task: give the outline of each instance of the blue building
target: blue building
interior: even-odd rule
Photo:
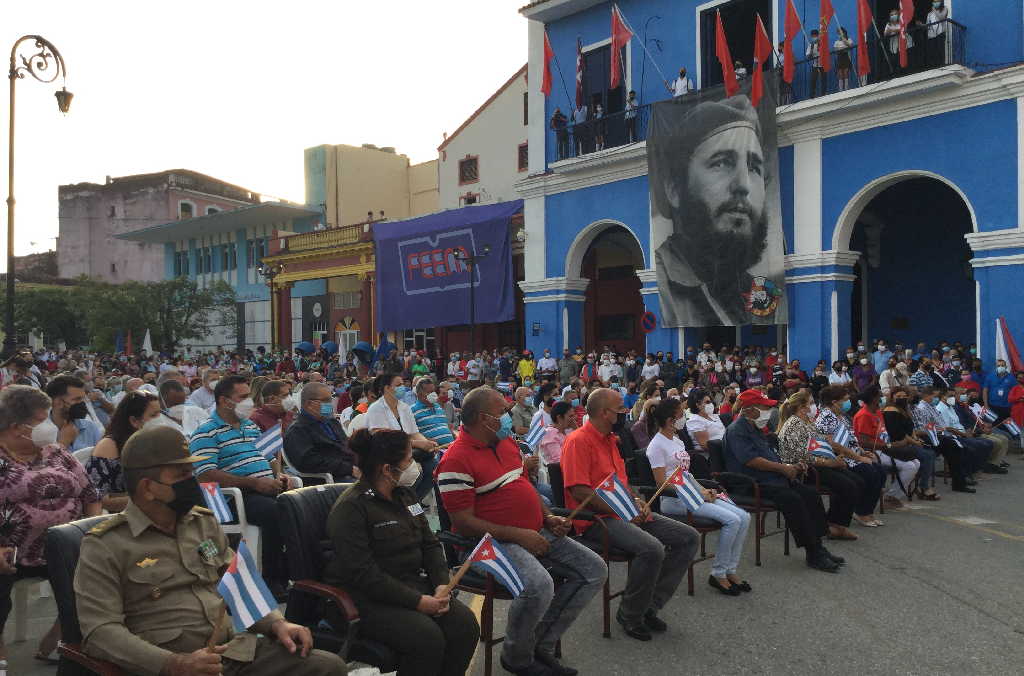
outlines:
[[[204,341],[190,343],[191,351],[207,351],[221,347],[230,350],[236,347],[254,349],[261,346],[270,350],[272,329],[270,291],[267,280],[258,271],[263,258],[271,253],[278,238],[311,231],[321,223],[322,212],[300,205],[282,202],[264,202],[230,210],[226,210],[149,227],[117,236],[122,239],[153,244],[164,244],[164,278],[189,277],[202,286],[220,279],[232,286],[236,292],[237,322],[236,326],[214,326]],[[290,289],[290,311],[276,314],[288,317],[293,326],[290,333],[295,345],[308,333],[303,320],[314,321],[309,312],[303,313],[304,307],[326,307],[326,279],[297,281]]]
[[[685,66],[695,88],[714,87],[723,81],[714,46],[714,17],[720,9],[733,57],[751,69],[754,20],[759,13],[774,44],[781,42],[785,0],[713,0],[699,4],[667,0],[620,0],[618,7],[635,34],[623,50],[624,86],[609,89],[611,3],[597,0],[539,0],[519,10],[529,21],[529,175],[516,186],[525,202],[525,321],[530,349],[611,345],[677,353],[708,338],[717,344],[785,345],[789,355],[806,363],[836,359],[852,343],[880,338],[909,345],[946,339],[974,343],[986,363],[993,359],[996,317],[1005,316],[1012,332],[1024,333],[1024,131],[1024,7],[1005,0],[945,0],[949,13],[939,34],[928,20],[931,2],[918,1],[907,68],[871,30],[866,48],[871,74],[857,77],[857,46],[851,52],[854,69],[842,92],[836,67],[825,75],[825,92],[810,93],[811,63],[798,63],[792,90],[778,97],[779,177],[784,237],[788,325],[672,328],[662,327],[654,252],[667,235],[652,226],[645,137],[649,104],[670,97],[666,84]],[[583,47],[585,102],[601,103],[608,115],[604,147],[561,143],[549,123],[556,106],[571,117],[577,42]],[[542,82],[545,30],[568,88],[563,88],[558,70],[550,99],[533,84]],[[831,25],[830,43],[840,23],[856,43],[856,0],[832,0],[838,15]],[[632,89],[640,102],[634,139],[623,129],[623,101]],[[869,0],[880,31],[897,0]],[[796,0],[806,26],[817,26],[819,3]],[[645,335],[639,317],[652,312],[655,328]],[[799,60],[804,58],[806,45],[802,34],[792,45]]]

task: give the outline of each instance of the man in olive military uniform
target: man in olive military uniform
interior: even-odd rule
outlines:
[[[210,510],[199,506],[203,500],[191,466],[198,459],[190,455],[185,437],[172,428],[163,426],[135,433],[122,449],[121,462],[131,500],[125,510],[98,525],[84,538],[74,584],[85,653],[117,664],[130,673],[148,676],[186,676],[212,674],[255,676],[287,673],[291,676],[346,675],[347,667],[339,656],[311,649],[312,639],[308,628],[286,622],[276,609],[246,632],[235,635],[224,615],[224,602],[216,587],[232,556],[226,536]]]

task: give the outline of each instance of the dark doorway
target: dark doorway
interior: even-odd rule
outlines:
[[[903,181],[882,191],[863,210],[854,229],[849,249],[863,254],[856,268],[851,308],[851,336],[840,336],[841,349],[860,340],[870,341],[879,338],[912,346],[920,341],[935,345],[939,340],[973,342],[975,335],[975,285],[970,261],[972,253],[963,235],[972,231],[971,215],[966,204],[957,192],[941,181],[929,178],[916,178]]]
[[[704,11],[700,16],[701,46],[701,83],[696,83],[699,88],[705,88],[723,83],[722,71],[716,55],[716,15],[720,10],[724,30],[733,60],[740,60],[750,73],[752,66],[756,18],[759,13],[770,36],[772,28],[772,0],[735,0]]]
[[[644,311],[644,304],[640,293],[641,283],[635,271],[644,267],[643,255],[634,236],[622,226],[613,226],[602,232],[593,242],[584,257],[581,276],[590,280],[587,289],[584,310],[585,346],[610,345],[620,354],[632,348],[641,354],[645,351],[646,339],[640,327],[640,319]]]

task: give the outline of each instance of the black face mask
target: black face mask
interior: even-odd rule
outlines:
[[[72,420],[84,419],[88,414],[87,404],[83,401],[73,405],[68,410],[67,417]]]
[[[625,428],[627,415],[625,412],[617,413],[617,417],[616,421],[613,425],[613,431],[618,432]]]
[[[172,488],[174,493],[174,498],[165,504],[179,516],[186,514],[195,506],[204,504],[201,488],[196,478],[193,476],[179,481],[172,484],[161,484]]]

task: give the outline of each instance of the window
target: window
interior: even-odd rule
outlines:
[[[188,276],[189,274],[189,253],[186,251],[180,251],[174,253],[174,273],[175,277]]]
[[[181,201],[183,202],[179,202],[179,219],[183,220],[184,219],[192,218],[194,214],[194,205],[189,202]]]
[[[247,241],[247,267],[251,268],[259,265],[266,252],[266,239],[256,239]]]
[[[361,306],[361,292],[356,291],[352,292],[344,292],[334,293],[334,309],[339,310],[356,309]]]
[[[360,340],[358,330],[343,330],[341,331],[336,331],[336,341],[339,347],[339,353],[343,355],[347,354]]]
[[[402,336],[402,341],[405,349],[426,350],[428,356],[434,354],[435,336],[433,327],[426,329],[411,329],[403,331]]]
[[[228,248],[229,253],[228,260],[229,265],[227,269],[231,270],[235,270],[237,267],[237,247],[234,245],[229,245]]]
[[[771,27],[774,3],[770,0],[734,0],[701,12],[699,25],[700,37],[701,72],[700,82],[694,82],[695,86],[702,88],[722,84],[723,80],[721,67],[716,54],[716,14],[720,10],[729,48],[734,60],[741,60],[748,69],[753,65],[748,61],[753,51],[753,37],[755,32],[756,16],[760,15],[766,27]],[[797,61],[804,59],[801,47],[795,48]],[[835,34],[834,25],[831,32]]]
[[[109,217],[112,218],[116,217],[116,209],[115,205],[110,205],[109,212]]]
[[[626,73],[624,71],[621,85],[613,90],[608,88],[611,76],[611,60],[610,45],[605,45],[584,53],[584,75],[583,80],[584,100],[589,108],[588,115],[592,114],[596,105],[601,104],[606,115],[624,111]],[[622,51],[621,62],[625,71],[627,64],[625,46]]]
[[[598,317],[597,337],[599,341],[628,340],[632,340],[634,336],[635,327],[637,319],[635,315],[631,314],[625,314],[621,315],[606,315]]]
[[[116,263],[111,262],[110,267],[110,273],[112,274],[116,274],[117,272],[116,267]]]
[[[468,156],[464,159],[459,161],[459,185],[479,182],[478,163],[478,156]]]
[[[221,247],[221,270],[228,271],[236,269],[237,263],[236,246],[228,244]]]
[[[529,164],[528,143],[523,143],[518,146],[518,162],[517,160],[518,171],[522,172],[528,170]]]
[[[523,97],[523,125],[528,127],[528,92],[524,92]]]
[[[219,208],[210,206],[206,208],[206,215],[210,215],[218,213],[221,211]]]

